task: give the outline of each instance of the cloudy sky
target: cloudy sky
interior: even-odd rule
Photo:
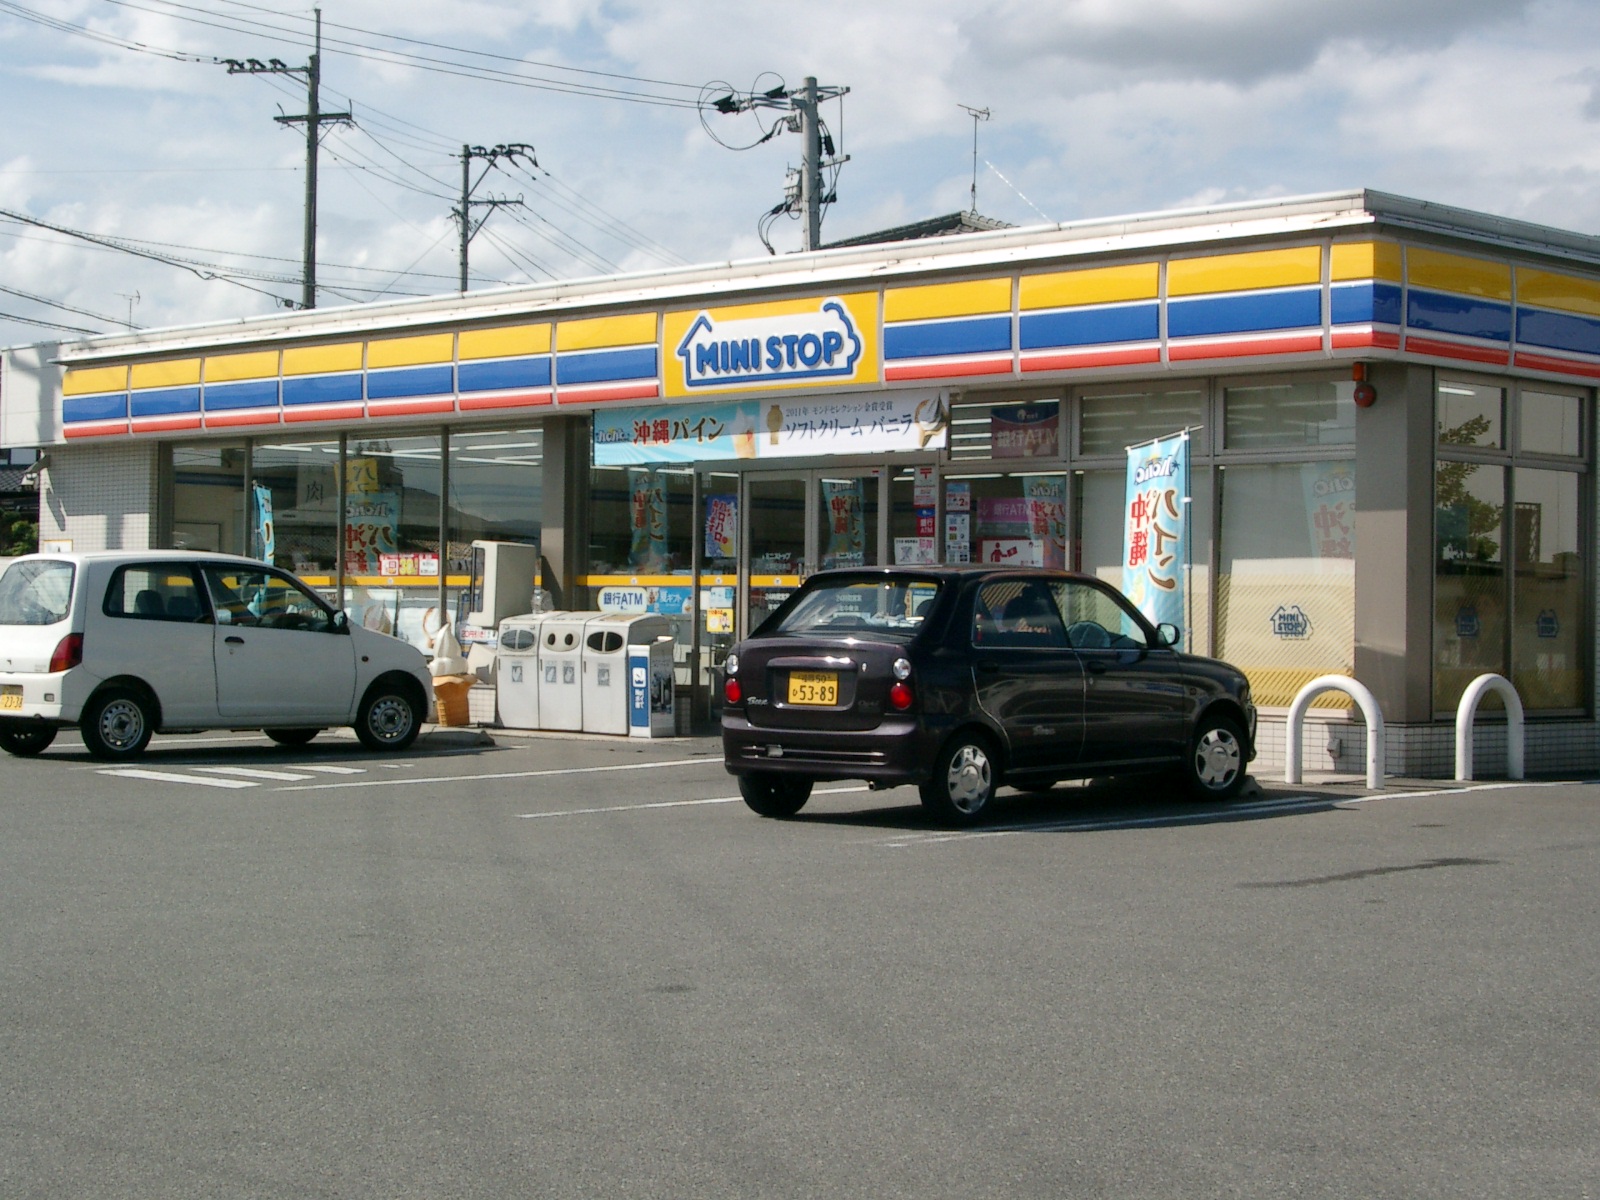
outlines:
[[[977,128],[977,209],[1017,225],[1366,186],[1600,235],[1600,5],[1583,0],[817,0],[789,5],[673,0],[325,0],[322,109],[353,111],[354,126],[326,128],[320,165],[319,305],[455,290],[461,145],[529,144],[538,162],[472,163],[476,197],[523,201],[494,209],[471,247],[473,288],[766,255],[758,227],[801,155],[800,138],[785,132],[754,146],[779,113],[705,111],[702,99],[818,82],[851,90],[822,111],[844,165],[823,227],[826,241],[969,207],[974,168],[972,107],[991,113]],[[220,0],[0,0],[0,346],[35,341],[78,330],[155,327],[263,313],[300,296],[305,144],[300,128],[273,119],[307,111],[303,75],[231,74],[218,58],[305,65],[310,50],[311,8]],[[799,224],[780,216],[767,234],[778,254],[799,248]],[[61,232],[114,240],[137,255]]]

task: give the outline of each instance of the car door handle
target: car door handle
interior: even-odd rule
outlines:
[[[235,635],[231,635],[225,638],[225,643],[231,645],[243,645],[245,640],[241,637]]]
[[[1108,666],[1104,663],[1100,662],[1091,661],[1086,664],[1088,672],[1092,674],[1101,675],[1105,674],[1108,670]]]

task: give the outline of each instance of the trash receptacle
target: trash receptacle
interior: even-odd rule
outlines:
[[[541,729],[578,732],[583,730],[583,692],[581,682],[581,671],[584,627],[596,614],[589,612],[548,613],[539,626],[538,673],[538,712]]]
[[[630,731],[630,648],[641,645],[647,646],[659,638],[666,638],[670,653],[671,625],[667,617],[650,614],[604,613],[592,616],[584,627],[582,677],[583,683],[583,728],[585,732],[627,735]]]
[[[676,735],[674,640],[669,634],[645,644],[628,645],[629,691],[629,735],[633,737],[667,737]]]
[[[497,719],[506,728],[535,730],[540,728],[539,683],[538,664],[540,627],[547,618],[564,614],[539,613],[508,617],[502,621],[497,639],[495,673]]]

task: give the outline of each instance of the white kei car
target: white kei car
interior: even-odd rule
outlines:
[[[142,753],[154,732],[260,729],[279,744],[304,745],[325,727],[350,725],[367,749],[397,751],[409,747],[430,715],[431,681],[423,653],[398,639],[355,626],[294,577],[263,562],[221,554],[156,550],[33,555],[13,560],[0,575],[0,749],[21,757],[39,754],[51,744],[60,728],[76,725],[90,754],[100,759],[129,759]]]

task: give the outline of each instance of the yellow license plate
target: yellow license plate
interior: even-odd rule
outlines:
[[[0,692],[0,710],[16,710],[20,711],[23,707],[23,694],[21,686],[5,686]]]
[[[804,705],[831,706],[838,704],[838,675],[832,672],[791,671],[789,678],[787,698],[789,704]]]

